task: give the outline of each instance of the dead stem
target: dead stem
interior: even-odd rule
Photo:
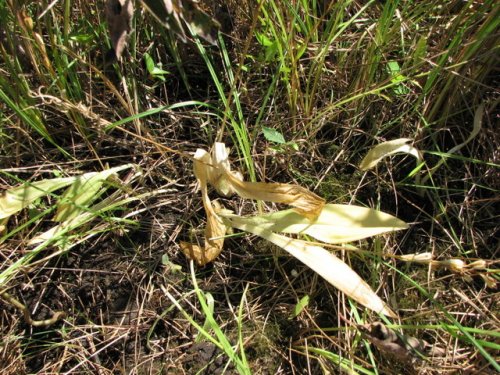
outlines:
[[[27,307],[10,294],[4,291],[0,293],[0,297],[23,313],[24,318],[27,323],[35,327],[45,326],[49,326],[55,323],[66,316],[66,313],[62,311],[56,311],[51,318],[43,320],[36,320],[32,319],[31,315]]]

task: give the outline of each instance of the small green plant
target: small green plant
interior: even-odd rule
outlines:
[[[393,88],[394,93],[397,95],[404,95],[409,93],[410,89],[403,84],[407,79],[401,72],[400,64],[396,61],[387,61],[387,70],[391,78],[392,83],[397,84]]]
[[[239,374],[246,375],[251,374],[244,350],[243,338],[241,334],[242,314],[243,308],[244,294],[238,312],[238,344],[233,346],[214,317],[213,298],[210,294],[204,293],[199,287],[196,280],[196,275],[193,261],[190,266],[192,281],[197,298],[200,303],[202,312],[205,317],[205,322],[203,326],[199,325],[192,316],[185,311],[177,299],[168,292],[165,293],[171,302],[198,331],[199,334],[196,340],[203,338],[213,344],[227,355],[229,359],[236,367]]]
[[[273,128],[263,126],[262,129],[263,134],[266,140],[275,144],[273,147],[274,150],[279,152],[285,150],[286,148],[290,148],[298,152],[299,148],[298,143],[291,141],[286,141],[282,133]]]
[[[146,66],[146,68],[151,76],[160,80],[164,82],[165,80],[165,76],[169,74],[170,74],[170,72],[163,69],[162,69],[160,65],[155,64],[155,63],[151,55],[147,53],[144,54],[144,59]]]

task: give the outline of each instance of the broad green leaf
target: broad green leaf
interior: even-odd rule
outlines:
[[[279,144],[285,144],[286,142],[284,136],[279,132],[276,129],[263,126],[262,129],[264,137],[269,141],[272,142]]]
[[[171,73],[167,71],[162,69],[155,65],[153,59],[150,54],[146,53],[145,52],[144,57],[146,67],[148,71],[151,76],[155,76],[163,81],[165,79],[161,76]]]
[[[58,204],[58,209],[53,221],[60,222],[71,220],[87,209],[91,202],[92,202],[101,195],[103,191],[101,189],[104,183],[110,176],[115,175],[120,171],[132,167],[132,164],[125,164],[127,165],[120,166],[99,172],[90,172],[77,177],[70,187],[66,191],[61,198]]]
[[[310,244],[304,241],[290,238],[272,232],[260,226],[240,223],[234,225],[238,229],[255,234],[265,239],[282,248],[316,272],[331,284],[351,298],[366,307],[378,313],[393,317],[397,315],[387,306],[361,277],[346,264],[332,253],[319,246]]]
[[[407,78],[403,75],[401,73],[401,69],[398,62],[396,61],[388,61],[387,64],[387,69],[389,73],[391,76],[391,82],[396,83],[401,83],[396,86],[393,87],[394,92],[398,95],[401,95],[409,93],[409,88],[404,85],[403,83]]]
[[[67,186],[74,182],[77,177],[67,177],[63,178],[47,179],[30,183],[26,183],[20,186],[8,190],[3,193],[0,198],[0,219],[6,218],[22,210],[36,200],[51,193],[52,192]]]
[[[273,232],[300,234],[309,235],[320,241],[332,244],[344,243],[353,241],[384,233],[408,228],[407,224],[393,216],[373,209],[358,206],[334,204],[327,204],[321,211],[317,219],[312,221],[292,209],[251,217],[243,217],[236,215],[229,215],[228,219],[235,225],[247,224],[256,225]]]
[[[401,138],[381,143],[370,150],[360,164],[359,168],[362,170],[367,170],[372,168],[385,157],[397,153],[405,153],[413,155],[420,163],[422,159],[418,150],[414,147],[408,144],[411,140],[406,138]]]

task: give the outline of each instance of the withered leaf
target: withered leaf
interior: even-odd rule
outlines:
[[[218,202],[206,202],[211,206],[208,210],[206,205],[207,221],[205,229],[205,243],[203,248],[195,244],[184,242],[180,242],[180,247],[184,254],[190,259],[194,260],[198,265],[202,266],[215,260],[221,252],[224,244],[224,237],[226,234],[228,228],[217,215],[217,213],[222,207],[216,203]],[[213,211],[216,214],[212,214]]]
[[[107,0],[105,8],[105,13],[113,48],[117,59],[121,60],[122,55],[126,45],[128,36],[130,32],[130,25],[134,10],[133,0]]]
[[[209,183],[215,186],[218,192],[226,196],[229,194],[235,193],[243,198],[267,201],[286,204],[294,206],[295,211],[311,220],[315,220],[319,215],[325,205],[325,200],[301,186],[289,184],[278,183],[250,182],[244,181],[242,175],[231,170],[226,147],[224,143],[216,143],[210,159],[208,156],[205,162],[211,163],[211,166],[204,167],[209,171],[207,175]]]
[[[324,199],[318,196],[307,189],[297,185],[278,183],[250,182],[242,181],[229,171],[226,175],[232,186],[239,196],[245,198],[268,201],[286,204],[293,206],[295,211],[311,220],[315,220],[318,217],[326,203]]]
[[[232,221],[231,218],[237,217],[237,215],[222,213],[228,220],[229,225],[244,231],[255,234],[282,248],[316,272],[331,284],[362,305],[378,313],[381,313],[394,318],[397,316],[381,299],[363,279],[345,263],[333,254],[322,247],[299,239],[295,239],[275,233],[261,226]]]
[[[221,252],[228,227],[220,216],[222,208],[215,202],[211,202],[208,195],[208,183],[214,184],[218,190],[225,195],[235,193],[244,198],[257,199],[293,205],[296,211],[302,215],[312,220],[316,219],[325,205],[325,201],[310,191],[299,186],[286,184],[255,182],[245,182],[238,173],[231,171],[226,148],[223,143],[217,143],[212,155],[202,149],[198,149],[194,156],[193,170],[199,184],[203,204],[207,217],[207,223],[205,229],[205,242],[203,247],[196,244],[182,242],[180,245],[181,249],[188,258],[194,260],[200,265],[204,265],[214,260]]]
[[[184,242],[180,242],[180,248],[187,258],[194,260],[198,265],[202,266],[214,260],[221,253],[224,242],[224,237],[228,229],[218,214],[223,209],[216,201],[212,202],[209,198],[207,188],[207,182],[211,174],[214,173],[213,168],[209,165],[211,161],[210,155],[203,150],[198,149],[195,155],[193,169],[201,190],[203,204],[207,217],[207,221],[205,229],[205,240],[203,248],[196,244]]]

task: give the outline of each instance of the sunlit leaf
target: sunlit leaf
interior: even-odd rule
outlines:
[[[6,218],[0,219],[0,234],[6,229],[6,225],[9,219],[7,216]]]
[[[307,189],[297,185],[276,183],[250,182],[241,181],[230,174],[227,174],[228,179],[232,186],[236,191],[238,195],[244,198],[250,199],[267,201],[291,205],[297,213],[312,220],[318,216],[325,204],[324,199],[311,192]]]
[[[58,209],[54,219],[57,222],[61,222],[72,219],[88,208],[88,205],[100,196],[102,185],[110,176],[115,175],[120,171],[132,167],[131,163],[125,165],[98,172],[90,172],[77,177],[70,187],[66,191],[61,198],[58,204]]]
[[[228,174],[237,179],[243,182],[243,176],[238,172],[230,170],[231,168],[228,156],[228,150],[224,143],[216,142],[209,162],[211,166],[207,166],[208,174],[208,183],[216,189],[219,194],[227,197],[237,193],[229,179]]]
[[[207,185],[210,173],[214,173],[213,169],[209,164],[211,161],[210,155],[203,150],[199,149],[195,155],[194,165],[193,169],[201,190],[203,204],[207,217],[207,221],[205,229],[205,233],[204,246],[202,247],[196,244],[184,242],[180,242],[180,247],[184,254],[190,259],[194,260],[197,264],[202,266],[214,260],[219,255],[222,250],[224,242],[224,237],[228,228],[218,215],[222,208],[217,202],[211,202],[208,196]]]
[[[90,204],[98,198],[102,193],[95,189],[102,185],[106,179],[122,170],[133,167],[133,164],[126,164],[111,169],[100,172],[90,172],[76,177],[75,181],[58,201],[58,210],[54,219],[58,224],[49,229],[44,232],[38,234],[28,241],[28,245],[33,245],[51,241],[59,237],[61,238],[57,245],[62,248],[68,246],[72,243],[63,235],[89,222],[99,215],[99,211],[104,211],[114,206],[113,197],[114,193],[90,207]],[[127,199],[134,200],[136,199],[131,197],[124,200],[123,204]],[[138,172],[135,177],[141,174]]]
[[[277,183],[253,182],[243,181],[241,174],[231,171],[226,146],[222,143],[216,143],[213,152],[211,156],[203,150],[196,151],[201,161],[203,160],[208,182],[217,189],[219,193],[226,195],[235,193],[243,198],[250,199],[267,201],[286,204],[293,206],[298,213],[311,219],[317,218],[325,204],[325,200],[303,187],[296,185]]]
[[[332,253],[319,246],[310,244],[304,241],[290,238],[272,232],[259,226],[247,224],[238,224],[234,223],[234,227],[244,231],[252,233],[261,237],[284,249],[296,258],[308,266],[349,297],[375,312],[384,314],[393,317],[397,316],[377,295],[365,281],[355,272],[351,268]]]
[[[283,135],[278,131],[276,129],[263,126],[262,129],[263,134],[266,139],[266,140],[279,144],[284,144],[287,142],[286,141]]]
[[[160,68],[160,67],[156,66],[153,59],[151,55],[147,53],[144,53],[144,58],[146,66],[146,68],[151,76],[157,77],[158,78],[164,81],[166,79],[162,76],[170,73],[169,72]]]
[[[52,192],[72,184],[78,177],[67,177],[63,178],[47,179],[34,182],[26,183],[3,192],[0,197],[0,219],[6,218],[20,211],[38,199],[51,193]]]
[[[406,138],[401,138],[381,143],[376,146],[369,151],[360,164],[359,168],[362,170],[367,170],[372,168],[381,161],[384,157],[397,153],[405,153],[413,155],[419,163],[422,159],[418,150],[414,147],[408,144],[411,140]]]
[[[404,85],[404,81],[408,78],[401,73],[401,69],[397,61],[387,61],[387,69],[391,77],[391,82],[398,84],[392,88],[397,95],[409,94],[410,89]]]
[[[190,259],[194,260],[198,265],[202,266],[213,261],[218,257],[222,250],[224,242],[224,237],[228,229],[228,228],[217,215],[212,214],[213,209],[206,209],[207,217],[207,222],[205,228],[205,235],[204,246],[200,247],[199,245],[185,242],[180,242],[180,247],[184,254]],[[215,207],[215,213],[221,208]]]
[[[332,244],[345,243],[392,231],[406,229],[407,224],[393,216],[373,209],[357,206],[334,204],[326,204],[316,220],[311,220],[292,210],[285,210],[267,214],[249,217],[243,217],[232,214],[229,218],[232,223],[258,225],[270,231],[277,232],[309,235],[320,241]]]
[[[411,254],[407,254],[403,255],[395,256],[398,260],[423,264],[429,264],[433,259],[433,254],[430,252],[423,252],[425,253]]]

